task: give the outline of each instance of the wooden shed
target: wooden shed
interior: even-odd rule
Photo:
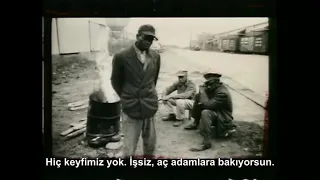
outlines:
[[[106,25],[106,21],[105,18],[52,18],[52,54],[70,54],[84,52],[98,52],[107,49],[107,45],[109,29]]]

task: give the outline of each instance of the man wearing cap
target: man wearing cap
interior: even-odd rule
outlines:
[[[191,110],[193,105],[193,100],[192,100],[196,92],[196,86],[190,79],[189,81],[187,74],[189,73],[186,71],[179,71],[178,74],[178,81],[177,81],[170,86],[164,90],[162,97],[163,104],[164,104],[169,113],[168,117],[163,118],[164,121],[175,121],[174,126],[176,127],[180,126],[185,118],[185,110]],[[175,91],[177,91],[176,95],[171,94]],[[175,106],[176,112],[174,113],[173,107]]]
[[[203,137],[203,142],[196,147],[189,149],[192,151],[201,151],[212,148],[211,140],[212,128],[214,125],[217,138],[218,137],[226,137],[230,135],[230,133],[234,132],[233,115],[232,117],[233,108],[231,96],[226,86],[222,83],[220,81],[221,74],[215,73],[207,73],[203,75],[206,81],[205,81],[204,85],[200,86],[199,91],[195,98],[192,112],[192,116],[195,120],[194,123],[184,129],[196,129],[199,125],[200,133]]]
[[[156,52],[150,49],[149,49],[154,39],[158,40],[155,35],[155,28],[151,25],[142,25],[139,29],[136,38],[136,42],[130,47],[115,54],[113,58],[112,66],[111,81],[113,87],[121,99],[122,111],[122,118],[124,138],[124,147],[121,155],[116,155],[119,157],[125,157],[134,155],[140,135],[142,133],[144,155],[149,156],[153,155],[155,150],[156,140],[155,123],[153,118],[158,109],[158,98],[156,90],[156,86],[160,68],[160,55]]]

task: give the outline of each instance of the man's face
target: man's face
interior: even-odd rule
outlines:
[[[178,76],[179,83],[181,84],[185,84],[187,81],[187,76]]]
[[[205,86],[207,91],[210,92],[211,92],[217,89],[218,85],[219,85],[219,81],[217,80],[211,80],[206,82],[205,81]]]
[[[148,50],[152,44],[154,39],[154,37],[149,35],[139,34],[137,36],[137,45],[138,45],[140,49],[144,50]]]

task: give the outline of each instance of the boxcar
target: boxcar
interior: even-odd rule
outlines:
[[[257,36],[255,36],[254,41],[254,47],[253,52],[255,53],[259,53],[266,54],[268,51],[268,34],[266,31],[265,33]]]
[[[240,38],[240,52],[247,53],[253,52],[254,37],[252,36],[244,36]]]
[[[238,36],[229,36],[231,37],[227,37],[229,38],[229,42],[228,51],[233,52],[237,52],[239,51],[239,47],[240,37]]]
[[[218,50],[222,51],[222,41],[223,40],[219,39],[217,41]]]
[[[225,52],[237,52],[239,51],[239,47],[240,37],[237,35],[231,35],[227,37],[225,37],[222,39],[221,40],[221,50]]]
[[[267,31],[252,31],[248,33],[246,33],[244,37],[240,38],[240,52],[249,53],[266,53],[268,48],[268,35]]]
[[[218,40],[214,40],[212,43],[212,50],[214,51],[218,51],[219,49],[219,41]]]
[[[224,52],[229,50],[229,39],[225,38],[224,37],[221,41],[221,50]]]

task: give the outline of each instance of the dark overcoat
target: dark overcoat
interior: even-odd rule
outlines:
[[[230,129],[234,127],[233,120],[233,109],[232,98],[228,89],[222,82],[221,84],[215,91],[210,93],[206,92],[204,87],[200,86],[199,90],[199,94],[196,97],[196,101],[201,103],[202,110],[205,109],[211,110],[217,113],[217,117],[216,130],[217,136],[221,136],[225,131]]]
[[[145,65],[141,63],[137,56],[134,46],[132,46],[114,55],[112,65],[111,82],[114,89],[117,93],[121,99],[122,110],[130,117],[136,119],[142,119],[151,117],[157,112],[158,108],[158,95],[155,87],[156,87],[158,77],[160,68],[160,55],[156,52],[150,49],[147,54],[148,57],[145,63]]]

